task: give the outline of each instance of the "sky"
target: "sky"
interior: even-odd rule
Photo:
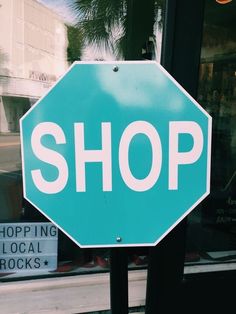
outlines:
[[[74,1],[70,0],[36,0],[39,2],[43,4],[51,9],[60,15],[66,23],[70,24],[74,24],[72,23],[75,22],[75,15],[71,9],[70,8],[70,4]]]

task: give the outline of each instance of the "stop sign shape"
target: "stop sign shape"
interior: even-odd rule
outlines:
[[[24,197],[54,223],[81,247],[132,246],[150,246],[156,244],[180,221],[209,194],[210,170],[211,117],[158,63],[150,62],[82,63],[78,62],[72,65],[68,71],[43,98],[38,101],[21,119],[21,135],[23,170]]]

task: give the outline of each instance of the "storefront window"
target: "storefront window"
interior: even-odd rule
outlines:
[[[226,269],[226,263],[234,261],[236,256],[236,249],[235,245],[236,235],[236,173],[235,169],[236,159],[236,133],[235,129],[236,121],[236,37],[235,33],[236,21],[236,2],[233,1],[227,4],[220,4],[215,1],[210,1],[206,1],[203,39],[201,57],[198,96],[199,103],[209,112],[213,119],[212,159],[211,176],[211,193],[203,203],[189,215],[189,224],[188,228],[186,261],[187,265],[196,264],[217,264],[221,263],[222,269]]]
[[[37,276],[55,276],[59,274],[80,273],[95,271],[107,271],[109,267],[109,250],[82,249],[59,230],[28,202],[23,198],[21,154],[19,120],[49,89],[66,71],[73,61],[88,60],[113,60],[117,58],[113,50],[98,49],[90,45],[85,46],[82,32],[76,25],[78,15],[75,10],[72,0],[57,1],[41,0],[0,0],[0,23],[1,27],[0,50],[0,280]],[[160,59],[161,48],[162,18],[163,1],[157,1],[158,6],[154,10],[156,23],[154,29],[155,36],[144,42],[140,54],[142,59]],[[148,261],[142,253],[135,251],[130,254],[130,268],[144,267]],[[121,31],[119,24],[114,30],[115,40]]]

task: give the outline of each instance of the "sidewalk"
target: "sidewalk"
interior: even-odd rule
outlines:
[[[47,314],[52,314],[91,313],[107,313],[110,308],[110,296],[109,273],[101,273],[97,274],[91,274],[50,278],[44,278],[36,280],[28,280],[16,282],[2,282],[0,286],[0,304],[1,313],[8,314],[16,313],[21,314],[25,313],[30,314],[42,313]],[[136,312],[140,314],[143,312],[138,312],[138,308],[144,306],[145,302],[146,274],[145,270],[129,271],[129,307],[135,309],[132,314]]]
[[[0,133],[0,147],[6,146],[19,145],[20,145],[20,136],[19,134],[7,133]]]
[[[20,136],[20,133],[18,132],[0,132],[0,137],[3,136]]]

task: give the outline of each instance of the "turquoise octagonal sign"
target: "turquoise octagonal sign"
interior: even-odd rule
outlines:
[[[24,197],[81,247],[132,246],[154,246],[209,194],[210,170],[211,117],[157,62],[139,62],[91,63],[75,62],[67,72],[20,120],[23,170]]]

